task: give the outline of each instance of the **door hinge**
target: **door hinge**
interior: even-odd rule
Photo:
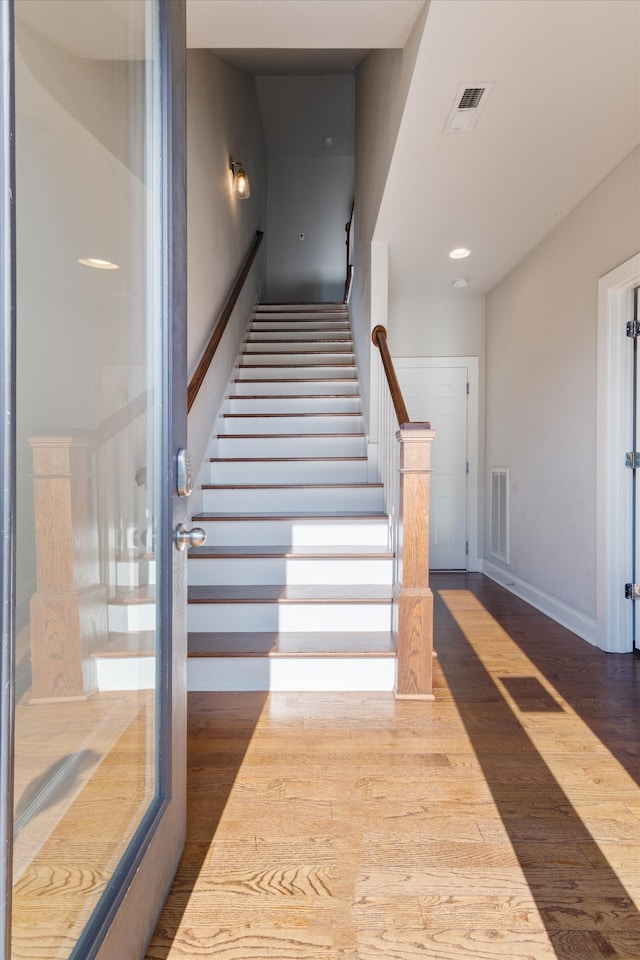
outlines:
[[[628,451],[625,456],[625,465],[627,468],[636,469],[640,468],[640,452]]]
[[[466,392],[468,396],[470,393],[470,384],[471,383],[467,382],[466,387]]]
[[[470,465],[468,460],[466,463],[466,474],[469,474],[470,470]]]
[[[628,321],[626,325],[626,335],[631,338],[635,338],[640,336],[640,321],[636,320]]]
[[[469,542],[467,539],[465,542],[465,554],[468,555],[469,553]]]
[[[640,584],[630,583],[625,583],[625,599],[637,600],[640,599]]]

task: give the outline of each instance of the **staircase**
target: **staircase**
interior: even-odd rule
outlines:
[[[389,549],[389,522],[383,508],[382,484],[369,482],[360,396],[347,311],[341,304],[259,305],[252,319],[211,444],[210,472],[203,486],[203,512],[192,519],[208,533],[206,546],[191,549],[189,556],[189,641],[188,686],[190,690],[392,690],[395,682],[395,660],[391,633],[393,557]]]

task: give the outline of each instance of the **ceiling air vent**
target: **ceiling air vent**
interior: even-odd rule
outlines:
[[[464,133],[471,132],[488,98],[494,82],[484,82],[460,86],[443,130],[446,133]]]

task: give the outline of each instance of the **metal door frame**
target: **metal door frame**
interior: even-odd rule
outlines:
[[[12,853],[13,827],[14,660],[15,638],[15,601],[16,435],[14,411],[16,398],[14,373],[16,352],[15,273],[15,217],[14,194],[15,172],[14,53],[13,4],[3,0],[0,4],[0,242],[0,299],[2,314],[0,318],[0,371],[2,414],[0,433],[0,613],[1,636],[0,673],[0,959],[10,958],[11,949]]]
[[[161,512],[167,531],[157,565],[161,582],[160,621],[172,627],[163,631],[158,680],[161,707],[159,738],[159,789],[111,879],[106,895],[100,901],[70,956],[78,960],[111,959],[121,956],[123,943],[131,960],[143,956],[174,873],[184,843],[186,800],[185,742],[186,718],[186,650],[172,638],[186,636],[186,559],[173,548],[172,528],[187,519],[187,503],[177,499],[175,481],[175,451],[186,443],[186,33],[185,0],[156,0],[159,9],[162,131],[162,304],[163,398],[161,431],[162,461],[170,466],[162,491]],[[15,191],[14,0],[0,0],[0,119],[2,138],[0,161],[0,297],[3,305],[0,329],[0,357],[2,424],[0,431],[0,529],[2,548],[0,555],[0,623],[2,627],[0,665],[0,960],[9,960],[11,953],[11,904],[12,880],[14,696],[16,502],[15,363],[16,358]],[[156,902],[155,915],[140,923],[140,902]],[[153,861],[144,874],[143,861]]]

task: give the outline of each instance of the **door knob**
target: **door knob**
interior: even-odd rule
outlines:
[[[206,541],[206,532],[201,528],[195,527],[190,530],[186,529],[184,525],[180,524],[176,529],[174,537],[176,547],[179,551],[183,551],[189,547],[195,547],[202,546]]]

